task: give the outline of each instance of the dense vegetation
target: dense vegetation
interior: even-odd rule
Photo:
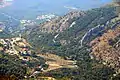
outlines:
[[[41,32],[40,29],[41,26],[39,26],[32,28],[28,29],[23,33],[23,37],[27,39],[35,49],[36,53],[37,51],[41,51],[43,53],[49,52],[52,53],[56,54],[66,59],[68,58],[72,60],[76,60],[77,62],[78,68],[76,69],[60,69],[48,72],[45,74],[41,74],[39,75],[51,76],[57,78],[57,79],[66,80],[70,78],[74,80],[111,80],[114,78],[113,75],[115,73],[113,69],[104,65],[98,61],[94,60],[91,59],[90,54],[91,50],[90,49],[89,42],[95,38],[102,35],[102,33],[100,34],[95,34],[84,41],[83,47],[81,47],[80,41],[86,32],[95,27],[98,25],[106,24],[107,22],[115,17],[116,17],[115,10],[115,8],[113,7],[101,7],[103,8],[99,8],[86,11],[84,16],[79,17],[76,19],[72,19],[74,20],[70,22],[76,22],[76,24],[72,27],[67,28],[67,29],[62,32],[49,33],[45,32]],[[5,55],[7,56],[7,60],[9,63],[4,62],[0,62],[2,63],[0,66],[1,69],[0,70],[4,70],[9,73],[19,77],[23,77],[24,74],[25,76],[26,71],[27,70],[20,65],[21,64],[19,60],[17,62],[10,58],[8,58],[10,56]],[[28,63],[29,66],[31,66],[37,65],[38,62],[34,62]],[[6,58],[2,53],[0,57],[6,60]],[[19,73],[11,72],[11,71],[15,69]],[[35,57],[40,58],[41,61],[42,59],[33,54],[32,56]],[[54,37],[58,34],[60,35],[56,38],[54,39]],[[11,67],[11,66],[15,65],[15,68]],[[103,33],[106,31],[102,31]],[[17,59],[16,57],[13,58]],[[10,67],[11,69],[7,68]],[[53,41],[54,40],[55,40],[55,42]],[[43,62],[44,64],[44,59]],[[16,63],[18,64],[15,64]],[[8,65],[5,65],[6,64]]]
[[[13,75],[17,77],[19,79],[24,78],[25,74],[26,76],[27,68],[26,67],[22,65],[20,60],[15,56],[11,56],[3,53],[4,52],[0,52],[0,75],[6,75],[10,76]]]
[[[75,20],[76,22],[76,24],[72,27],[65,30],[65,31],[61,33],[53,33],[55,34],[49,33],[44,33],[39,31],[39,27],[36,28],[38,29],[35,29],[31,30],[30,34],[26,36],[29,42],[33,45],[38,48],[39,48],[43,49],[41,50],[45,52],[51,51],[50,52],[52,51],[55,52],[59,55],[64,55],[68,54],[69,56],[73,54],[77,54],[79,51],[80,43],[80,41],[84,34],[89,30],[94,27],[95,27],[100,24],[104,24],[108,21],[115,17],[116,16],[114,10],[116,9],[112,7],[106,7],[104,8],[100,8],[94,9],[87,11],[85,16],[79,17]],[[54,37],[56,34],[60,34],[59,35],[55,40],[57,42],[53,42]],[[89,40],[87,41],[90,41],[92,37],[92,35]],[[81,48],[80,50],[83,51]],[[62,42],[63,41],[65,42]]]
[[[53,77],[60,78],[64,77],[65,78],[72,78],[75,80],[108,80],[113,79],[113,74],[115,73],[113,69],[106,66],[102,64],[95,60],[91,60],[90,56],[90,47],[86,44],[89,42],[94,39],[94,38],[99,36],[103,34],[95,34],[95,35],[90,37],[89,40],[86,40],[84,46],[85,47],[81,47],[80,41],[83,36],[86,32],[92,28],[97,26],[98,25],[106,24],[106,22],[117,16],[116,15],[114,11],[116,9],[112,7],[102,7],[104,8],[91,9],[93,10],[86,11],[86,15],[81,17],[77,17],[79,18],[75,20],[76,22],[76,24],[72,27],[65,30],[62,32],[58,33],[51,34],[53,33],[44,33],[39,31],[39,28],[35,29],[33,29],[31,33],[27,36],[27,40],[35,47],[36,47],[37,50],[41,49],[41,52],[45,53],[46,52],[51,52],[61,56],[65,58],[68,57],[73,60],[77,60],[77,64],[79,67],[77,70],[63,69],[56,71],[52,71],[47,74],[51,74]],[[55,40],[57,42],[53,42],[54,37],[56,34],[60,34],[59,35]],[[63,43],[60,42],[63,41]]]

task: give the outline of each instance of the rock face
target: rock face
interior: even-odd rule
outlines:
[[[83,16],[86,14],[82,11],[74,11],[72,12],[71,12],[62,17],[59,17],[47,22],[40,24],[40,30],[43,32],[51,33],[56,32],[64,32],[62,31],[70,27],[73,22],[79,17]]]
[[[102,37],[97,38],[90,43],[90,44],[92,47],[92,55],[98,60],[102,62],[108,66],[113,68],[117,71],[119,71],[120,67],[120,26],[117,27],[117,28],[113,30],[109,30],[101,36]]]

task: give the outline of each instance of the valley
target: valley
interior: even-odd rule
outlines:
[[[39,12],[40,7],[39,7],[37,2],[32,1],[25,7],[22,6],[16,9],[13,5],[8,8],[9,7],[2,8],[0,11],[2,11],[0,14],[0,76],[2,75],[8,77],[13,77],[19,80],[25,79],[32,80],[53,80],[109,80],[120,80],[120,59],[119,55],[120,47],[120,18],[117,12],[116,6],[112,4],[108,4],[104,6],[87,10],[79,10],[79,6],[69,5],[62,5],[69,2],[65,1],[58,3],[63,6],[63,8],[59,7],[54,7],[58,9],[62,9],[60,14],[64,13],[64,7],[66,13],[67,9],[73,9],[63,15],[58,15],[56,10],[54,13],[54,8],[52,14],[50,7],[49,10],[45,7],[45,11]],[[56,1],[54,2],[57,4],[50,3],[52,4],[47,4],[42,0],[40,2],[48,6],[54,6],[58,4]],[[27,0],[23,2],[19,1],[14,3],[20,2],[24,4],[22,5],[28,4]],[[16,12],[19,11],[14,16],[11,9]],[[23,14],[22,11],[27,11]],[[41,7],[44,5],[40,5]],[[32,3],[34,4],[31,6]]]
[[[16,54],[17,59],[21,60],[23,62],[19,63],[24,66],[24,65],[28,67],[26,68],[33,70],[31,71],[30,71],[29,75],[31,76],[35,76],[40,73],[42,73],[40,72],[44,73],[54,70],[62,68],[77,68],[76,61],[68,60],[66,60],[62,58],[61,57],[54,54],[48,53],[38,53],[33,51],[35,50],[31,48],[33,47],[24,39],[20,37],[16,37],[12,38],[0,39],[0,52],[2,52],[8,55],[15,56]],[[43,64],[45,67],[45,65],[49,66],[48,67],[47,66],[44,70]],[[40,60],[43,59],[43,62]],[[31,65],[27,64],[30,63]],[[34,66],[31,66],[32,64]]]

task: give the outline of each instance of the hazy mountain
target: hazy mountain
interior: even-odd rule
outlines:
[[[107,1],[101,0],[103,1],[95,0],[97,1],[93,0],[82,1],[78,0],[75,1],[71,0],[62,0],[58,1],[54,0],[35,0],[37,1],[31,0],[14,0],[13,2],[12,0],[12,5],[9,6],[2,9],[3,12],[8,13],[11,15],[13,15],[22,18],[20,17],[25,18],[23,17],[28,18],[36,17],[36,15],[38,15],[46,13],[53,13],[58,15],[62,15],[66,13],[70,10],[74,10],[74,8],[81,10],[85,10],[97,7],[99,7],[109,1]],[[67,8],[64,6],[68,6],[68,8]]]

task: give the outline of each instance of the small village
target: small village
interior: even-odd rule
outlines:
[[[50,20],[57,17],[57,16],[53,14],[45,14],[47,15],[43,15],[37,16],[36,20],[41,20],[52,21]]]
[[[34,25],[37,23],[33,20],[20,20],[20,22],[23,26]]]
[[[37,57],[44,58],[45,62],[44,64],[40,64],[36,65],[33,69],[32,67],[30,73],[31,75],[28,77],[36,76],[36,75],[41,73],[42,72],[47,72],[49,71],[58,69],[63,68],[77,68],[76,61],[68,60],[66,60],[54,54],[47,53],[45,54],[38,54],[34,55],[35,57],[33,57],[33,52],[32,52],[31,48],[32,48],[30,44],[29,43],[28,44],[26,40],[20,37],[14,37],[16,38],[1,39],[0,40],[0,52],[3,52],[9,55],[14,55],[18,56],[18,58],[24,62],[23,64],[27,66],[26,62],[35,61],[39,61],[39,59]]]
[[[30,49],[29,51],[30,46],[26,41],[26,40],[19,37],[15,37],[17,38],[4,39],[0,39],[0,45],[1,43],[0,50],[1,51],[2,51],[10,55],[16,55],[20,57],[19,58],[23,60],[29,61],[29,58],[26,59],[26,58],[20,56],[21,55],[30,55],[31,53]]]
[[[23,65],[28,66],[26,63],[32,61],[39,61],[37,58],[33,57],[32,56],[32,50],[29,48],[31,48],[30,44],[27,43],[26,40],[20,37],[15,37],[17,38],[4,39],[0,39],[0,52],[3,52],[9,55],[14,55],[18,56],[18,57],[21,61],[22,59]],[[30,72],[31,74],[31,76],[36,76],[34,75],[41,73],[39,72],[43,72],[44,69],[43,68],[39,63],[36,67],[32,68],[32,71]],[[44,65],[43,63],[42,65]]]

